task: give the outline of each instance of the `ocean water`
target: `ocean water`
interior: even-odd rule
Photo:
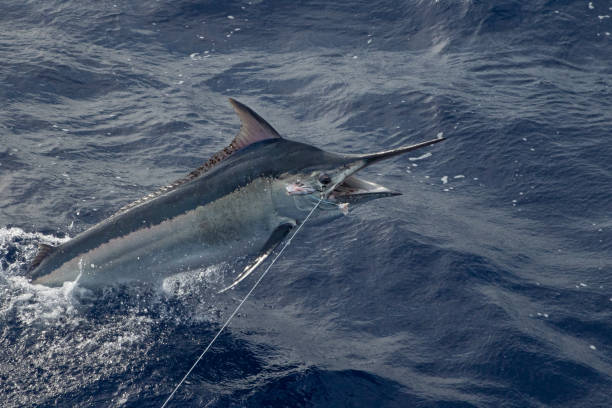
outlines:
[[[166,280],[162,289],[141,284],[90,291],[68,284],[58,290],[33,286],[22,276],[39,243],[61,243],[115,212],[118,208],[188,173],[230,142],[240,126],[226,98],[233,97],[252,107],[284,136],[332,151],[359,153],[387,149],[445,135],[445,143],[365,169],[362,175],[405,194],[354,206],[348,216],[309,220],[168,406],[257,407],[609,407],[612,394],[612,1],[478,1],[474,0],[274,1],[114,1],[2,0],[0,30],[0,406],[160,407],[254,281],[253,277],[228,294],[215,293],[234,276],[235,260]]]

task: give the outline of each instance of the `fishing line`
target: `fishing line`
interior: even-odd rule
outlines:
[[[295,205],[299,210],[305,212],[310,210],[307,208],[302,208],[302,207],[297,199],[301,197],[305,197],[311,200],[318,205],[319,204],[325,204],[329,206],[326,208],[322,206],[321,207],[322,210],[328,210],[334,208],[342,208],[342,205],[332,201],[325,199],[321,197],[317,197],[316,194],[307,194],[305,195],[293,195]]]
[[[239,304],[204,350],[200,355],[195,362],[170,394],[161,407],[161,408],[165,408],[168,403],[173,397],[176,392],[181,386],[196,366],[208,351],[216,340],[227,326],[238,311],[274,264],[304,225],[318,207],[323,200],[322,196],[311,210],[302,223],[298,227],[266,269],[261,275],[250,290]]]

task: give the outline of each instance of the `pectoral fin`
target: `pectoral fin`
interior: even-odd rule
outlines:
[[[268,257],[283,240],[295,225],[295,223],[284,223],[276,228],[261,250],[258,256],[253,261],[248,264],[232,284],[217,293],[222,293],[237,286],[237,285],[254,271],[259,265],[265,261]]]

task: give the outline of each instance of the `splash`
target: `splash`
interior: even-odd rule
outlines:
[[[0,406],[12,407],[47,405],[50,400],[61,398],[89,387],[95,388],[118,377],[127,378],[147,366],[156,356],[156,350],[164,345],[159,333],[160,321],[171,327],[199,320],[207,322],[221,319],[218,303],[213,301],[206,288],[223,278],[223,265],[185,274],[168,279],[161,291],[138,285],[106,288],[93,292],[79,286],[77,282],[66,282],[62,287],[52,288],[32,284],[21,274],[35,256],[38,243],[57,245],[69,240],[39,233],[30,233],[14,228],[0,228],[0,328],[0,342],[3,356],[0,368],[0,378],[11,378],[1,386]],[[109,405],[121,405],[133,395],[142,393],[142,389],[126,380],[108,393]]]
[[[47,234],[27,232],[20,228],[16,227],[2,227],[0,230],[0,272],[3,277],[8,276],[16,276],[22,273],[26,269],[28,264],[34,259],[39,244],[45,244],[54,246],[59,245],[69,240],[69,236],[62,238]]]

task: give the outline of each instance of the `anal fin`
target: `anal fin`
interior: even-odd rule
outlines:
[[[222,293],[237,286],[240,282],[250,275],[259,265],[265,261],[268,257],[284,239],[295,225],[295,223],[288,223],[290,222],[279,225],[273,232],[261,250],[258,256],[254,260],[249,263],[231,285],[218,292],[218,293]]]

